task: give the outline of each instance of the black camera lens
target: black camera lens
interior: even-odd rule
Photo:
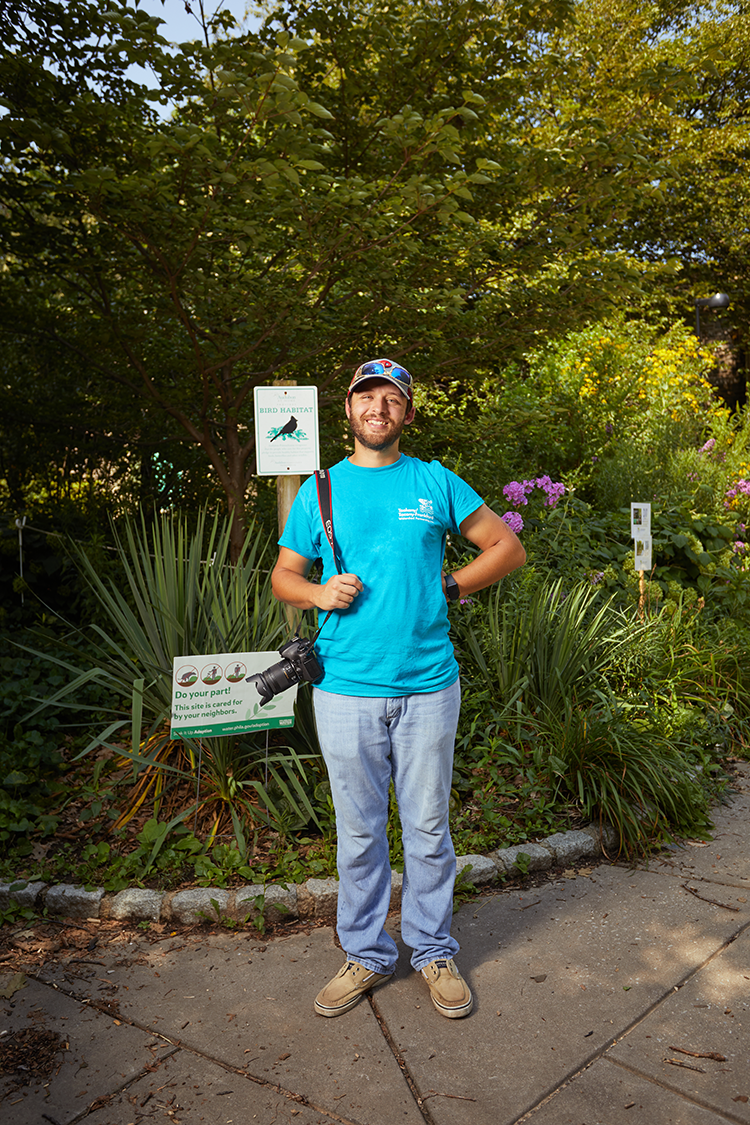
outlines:
[[[293,663],[285,659],[260,673],[247,677],[247,682],[254,682],[261,697],[262,706],[266,704],[271,698],[293,686],[299,682],[299,677]]]
[[[261,697],[261,704],[265,705],[273,697],[302,681],[313,682],[322,676],[323,670],[316,656],[313,642],[307,639],[303,640],[296,636],[279,651],[284,659],[262,672],[247,677],[245,682],[254,683]]]

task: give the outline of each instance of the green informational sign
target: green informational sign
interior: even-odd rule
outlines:
[[[266,670],[281,660],[278,651],[245,653],[218,653],[174,658],[173,667],[171,738],[194,738],[211,737],[293,726],[297,685],[275,696],[263,707],[255,683],[247,683],[247,677]]]

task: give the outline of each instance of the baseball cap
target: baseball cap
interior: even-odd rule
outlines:
[[[413,404],[413,380],[411,374],[403,367],[388,359],[381,359],[364,362],[356,371],[349,386],[347,397],[364,381],[374,378],[380,378],[391,382],[400,392],[406,396],[410,404]]]

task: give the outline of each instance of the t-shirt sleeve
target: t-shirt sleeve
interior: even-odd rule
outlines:
[[[471,486],[454,473],[440,465],[441,470],[445,475],[445,486],[448,498],[450,517],[453,525],[451,530],[459,533],[461,522],[483,505],[484,500]],[[439,465],[439,461],[432,464]]]
[[[317,495],[314,485],[314,478],[310,477],[302,486],[294,501],[278,544],[295,552],[304,558],[314,560],[320,556],[320,547],[318,529],[312,517],[315,513],[311,510],[311,493],[315,503],[315,509],[317,513]],[[320,522],[320,517],[318,512],[318,522]]]

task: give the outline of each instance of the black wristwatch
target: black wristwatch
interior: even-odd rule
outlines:
[[[447,600],[451,602],[457,601],[460,597],[460,590],[458,584],[452,575],[447,575],[445,579],[445,591]]]

